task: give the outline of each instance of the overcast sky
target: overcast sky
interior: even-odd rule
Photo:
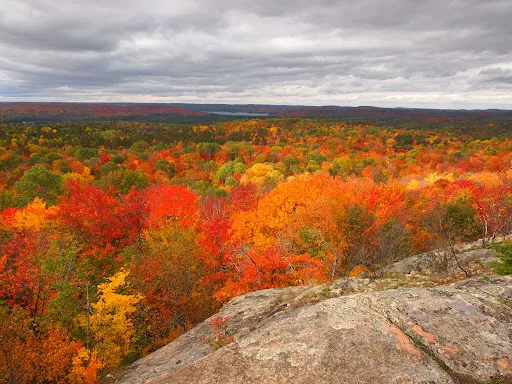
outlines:
[[[458,0],[122,0],[0,0],[0,101],[113,101],[146,102],[251,103],[336,105],[414,106],[444,108],[512,108],[512,0]]]

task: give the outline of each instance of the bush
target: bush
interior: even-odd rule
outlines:
[[[234,339],[228,329],[229,318],[217,316],[210,320],[213,330],[213,335],[209,337],[204,339],[204,342],[208,344],[212,349],[217,350],[228,344],[233,343]]]
[[[496,273],[500,275],[512,275],[512,241],[507,241],[501,244],[490,244],[490,247],[496,251],[497,255],[501,260],[501,263],[496,263],[493,265]]]

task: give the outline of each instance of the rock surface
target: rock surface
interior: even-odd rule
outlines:
[[[447,273],[456,273],[461,271],[458,263],[465,267],[471,267],[472,263],[478,262],[483,266],[487,265],[491,262],[495,262],[499,261],[492,249],[474,249],[458,253],[454,256],[447,255],[445,259],[441,251],[433,251],[413,256],[393,264],[382,271],[386,273],[395,273],[408,274],[413,272],[436,271],[444,271]]]
[[[512,383],[512,277],[478,276],[441,286],[408,288],[411,280],[425,281],[420,268],[415,266],[413,274],[405,276],[402,288],[368,292],[370,286],[376,282],[369,279],[342,279],[331,284],[315,287],[294,287],[253,292],[234,299],[223,307],[216,316],[229,317],[229,330],[235,341],[214,352],[203,340],[212,335],[212,324],[207,320],[168,345],[132,364],[122,382],[126,384],[153,383],[355,383]],[[474,262],[474,253],[463,257],[465,263]],[[399,272],[406,272],[411,264],[404,262]],[[492,254],[486,253],[480,256],[492,259]],[[395,276],[393,281],[402,281]]]

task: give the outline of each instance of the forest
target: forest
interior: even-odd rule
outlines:
[[[485,245],[512,232],[512,140],[505,121],[477,121],[472,126],[460,125],[432,130],[427,121],[394,126],[300,118],[270,118],[197,124],[157,123],[129,121],[87,121],[26,124],[15,122],[0,124],[0,383],[94,383],[115,370],[163,346],[215,313],[221,305],[241,294],[260,289],[322,283],[346,276],[370,275],[383,266],[409,256],[437,248],[452,249],[457,243],[480,240]]]

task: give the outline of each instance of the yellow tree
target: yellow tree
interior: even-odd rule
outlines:
[[[37,197],[33,201],[24,208],[16,213],[14,217],[14,221],[12,227],[18,230],[28,230],[39,231],[45,227],[50,222],[52,214],[56,212],[57,207],[51,207],[47,209],[46,204],[44,201]]]
[[[133,337],[133,323],[129,316],[136,310],[136,304],[143,298],[139,295],[127,295],[119,292],[126,284],[126,278],[130,273],[122,268],[121,270],[111,277],[105,283],[98,285],[98,301],[90,306],[92,314],[85,318],[81,318],[81,323],[88,328],[94,337],[95,345],[94,349],[97,353],[98,358],[106,367],[110,367],[118,365],[122,358],[128,353]]]
[[[251,167],[247,170],[240,180],[242,184],[253,183],[259,185],[266,183],[275,183],[283,178],[283,175],[277,170],[276,170],[272,164],[262,163],[256,163]]]

